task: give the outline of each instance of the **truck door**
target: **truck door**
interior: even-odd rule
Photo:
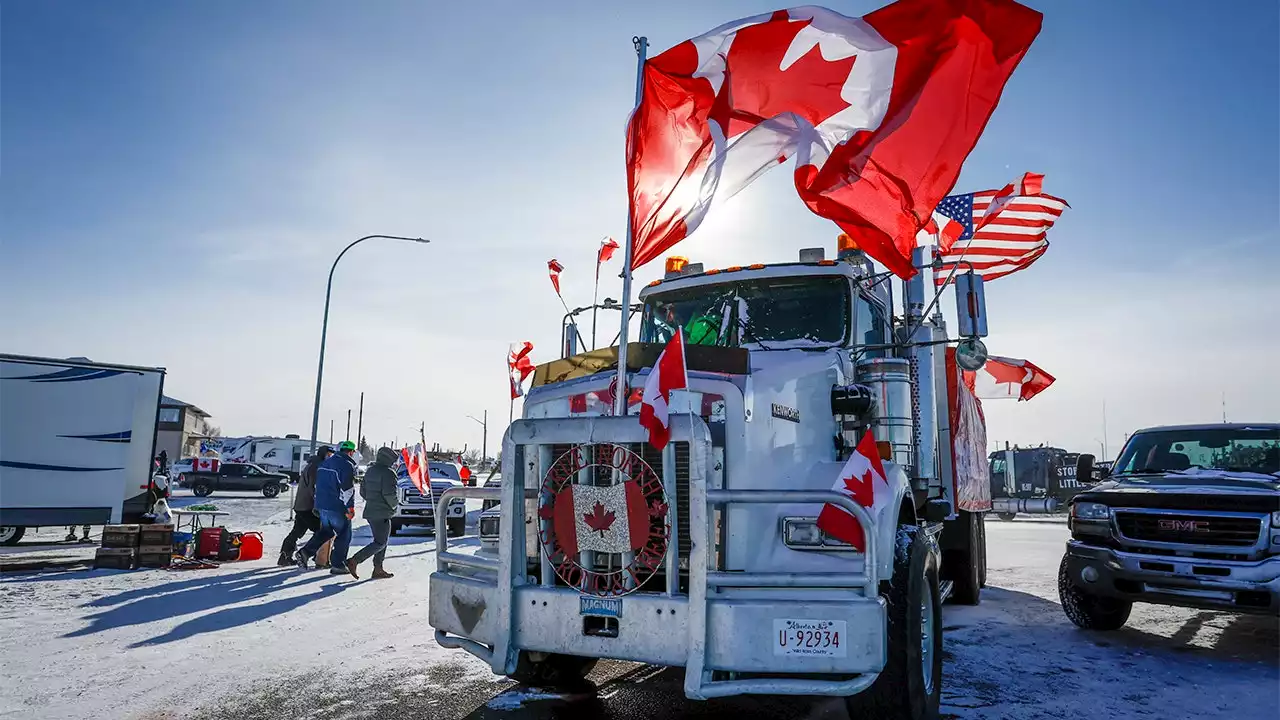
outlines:
[[[242,490],[251,489],[246,486],[247,482],[245,465],[228,463],[221,466],[220,479],[220,489],[227,490]]]

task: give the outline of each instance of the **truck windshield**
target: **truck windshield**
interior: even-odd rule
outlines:
[[[1167,471],[1182,471],[1198,468],[1269,474],[1280,472],[1280,428],[1272,426],[1260,426],[1255,428],[1239,427],[1171,429],[1139,432],[1129,439],[1115,465],[1116,474]]]
[[[676,328],[683,328],[688,344],[736,347],[746,345],[797,347],[838,345],[844,342],[849,325],[850,285],[845,278],[838,276],[784,277],[721,283],[655,294],[646,299],[640,337],[642,342],[666,343],[672,337]]]

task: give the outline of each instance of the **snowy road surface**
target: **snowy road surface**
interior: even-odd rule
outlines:
[[[205,571],[79,571],[3,577],[0,585],[0,718],[271,719],[346,720],[360,718],[485,719],[514,718],[848,718],[838,700],[743,698],[695,704],[682,698],[682,672],[627,663],[603,662],[593,675],[598,690],[574,697],[516,687],[467,654],[438,648],[425,621],[428,576],[434,566],[434,539],[425,535],[394,538],[387,565],[396,578],[374,582],[273,567],[272,558]],[[1069,624],[1056,602],[1056,572],[1067,528],[1054,522],[988,522],[989,582],[980,607],[946,606],[944,717],[965,719],[1102,718],[1109,720],[1231,717],[1235,720],[1274,719],[1280,678],[1280,625],[1277,620],[1139,605],[1126,629],[1113,633],[1086,633]],[[234,513],[231,527],[264,529],[270,556],[287,530],[287,498],[272,500],[246,495],[209,498]],[[368,541],[368,528],[358,524],[354,546]]]

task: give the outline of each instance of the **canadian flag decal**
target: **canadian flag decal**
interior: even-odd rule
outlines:
[[[633,480],[606,487],[579,485],[569,485],[560,490],[555,497],[552,520],[556,537],[563,551],[570,556],[586,550],[617,554],[639,550],[649,537],[649,510],[639,484]]]

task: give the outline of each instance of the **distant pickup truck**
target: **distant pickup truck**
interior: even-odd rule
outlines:
[[[216,491],[250,491],[261,492],[266,498],[274,498],[290,487],[290,476],[282,472],[271,472],[255,464],[223,462],[219,464],[217,470],[212,472],[184,472],[181,476],[181,485],[190,487],[194,495],[205,497]]]
[[[1134,601],[1242,613],[1280,615],[1280,423],[1172,426],[1143,429],[1131,435],[1103,482],[1071,498],[1069,521],[1071,536],[1059,570],[1059,592],[1064,612],[1073,623],[1085,629],[1114,630],[1125,624]],[[1078,459],[1077,477],[1090,477],[1095,469],[1091,454]]]

